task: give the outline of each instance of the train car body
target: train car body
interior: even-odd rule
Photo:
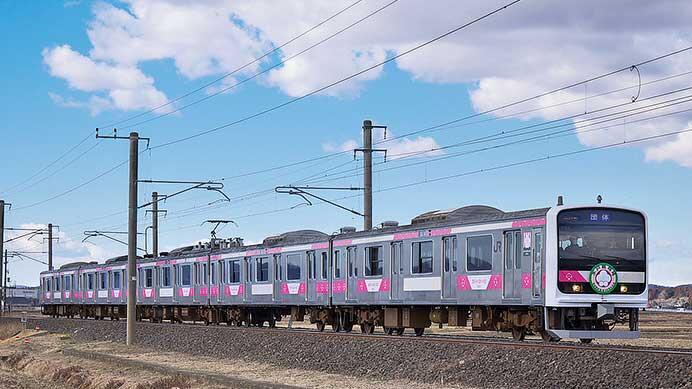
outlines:
[[[471,325],[474,330],[511,331],[516,339],[523,339],[526,333],[540,333],[546,341],[564,338],[638,338],[638,310],[647,305],[647,245],[646,216],[638,210],[595,204],[582,206],[564,206],[509,212],[486,206],[469,206],[453,210],[425,212],[404,227],[391,222],[369,232],[346,228],[332,235],[310,230],[291,232],[265,239],[262,244],[246,246],[234,241],[188,247],[157,258],[139,259],[137,266],[137,287],[138,319],[182,321],[224,322],[234,325],[272,326],[285,315],[301,321],[307,315],[320,331],[329,325],[336,331],[350,331],[357,323],[366,334],[381,326],[390,334],[399,334],[410,327],[419,335],[434,323],[455,326]],[[67,265],[56,271],[41,273],[41,302],[45,315],[124,318],[127,287],[126,257],[119,257],[104,264],[82,263]],[[627,323],[629,331],[612,331],[614,324]]]

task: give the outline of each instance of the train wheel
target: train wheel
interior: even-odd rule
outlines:
[[[394,328],[386,327],[384,327],[384,333],[391,336],[392,335],[394,334]]]
[[[414,328],[415,336],[419,337],[423,335],[425,330],[425,328]]]
[[[353,323],[349,322],[348,323],[344,323],[343,331],[348,333],[352,331],[353,327]]]
[[[580,342],[584,344],[589,344],[594,340],[591,338],[580,338]]]
[[[402,336],[404,334],[405,328],[401,327],[402,328],[397,328],[396,327],[395,332],[397,336]]]
[[[272,317],[268,322],[268,327],[271,328],[275,328],[276,326],[276,320]]]
[[[338,321],[331,324],[333,333],[334,332],[339,332],[341,331],[341,327],[339,322]]]
[[[526,335],[526,331],[524,327],[520,327],[514,326],[512,329],[512,336],[514,340],[518,341],[522,341],[524,340]]]
[[[316,324],[316,327],[317,331],[322,332],[325,330],[326,324],[322,321],[318,321],[314,324]]]

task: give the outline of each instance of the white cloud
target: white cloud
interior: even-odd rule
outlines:
[[[668,160],[673,161],[683,166],[692,168],[692,133],[689,132],[680,134],[671,140],[661,143],[646,150],[646,159],[649,161],[657,161],[659,162]]]
[[[107,92],[108,99],[93,94],[88,103],[77,103],[60,97],[57,102],[73,107],[89,107],[93,113],[97,113],[112,106],[118,109],[125,110],[148,108],[165,103],[167,99],[165,95],[154,87],[154,80],[135,67],[122,65],[113,65],[103,62],[98,62],[75,51],[68,45],[64,45],[43,50],[43,60],[48,67],[51,75],[65,79],[71,88],[86,92]]]

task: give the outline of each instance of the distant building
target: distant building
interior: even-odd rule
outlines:
[[[5,305],[7,309],[11,311],[26,308],[37,307],[39,304],[39,287],[31,287],[18,285],[16,286],[7,288],[7,293]]]

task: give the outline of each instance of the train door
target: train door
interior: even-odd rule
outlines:
[[[281,283],[283,279],[283,270],[281,264],[281,254],[274,254],[272,262],[273,268],[273,300],[276,302],[281,300]]]
[[[391,276],[390,287],[390,300],[399,300],[402,298],[401,293],[401,285],[403,277],[403,271],[404,267],[402,261],[402,242],[391,242],[390,259],[390,272]]]
[[[250,258],[245,256],[242,260],[242,271],[241,278],[245,285],[244,290],[243,301],[247,303],[252,295],[252,289],[251,291],[252,286],[250,274]]]
[[[533,247],[532,268],[532,281],[531,285],[532,291],[532,298],[540,298],[541,296],[542,283],[543,277],[542,278],[543,248],[543,234],[542,229],[538,228],[533,230],[533,236],[534,242]]]
[[[307,280],[306,284],[307,300],[309,302],[315,302],[317,299],[317,266],[318,268],[317,259],[317,253],[314,251],[307,251]]]
[[[358,275],[357,260],[357,250],[356,246],[351,246],[346,248],[347,264],[347,282],[346,299],[349,300],[354,299],[356,295],[355,294],[357,290],[357,279]]]
[[[455,281],[457,272],[457,238],[453,236],[449,237],[444,237],[442,240],[443,244],[442,251],[443,249],[442,279],[442,298],[448,299],[456,297]]]
[[[508,299],[515,299],[520,298],[520,287],[516,281],[521,281],[521,257],[522,253],[521,248],[522,241],[521,236],[521,231],[517,230],[504,232],[503,275],[503,298]]]

